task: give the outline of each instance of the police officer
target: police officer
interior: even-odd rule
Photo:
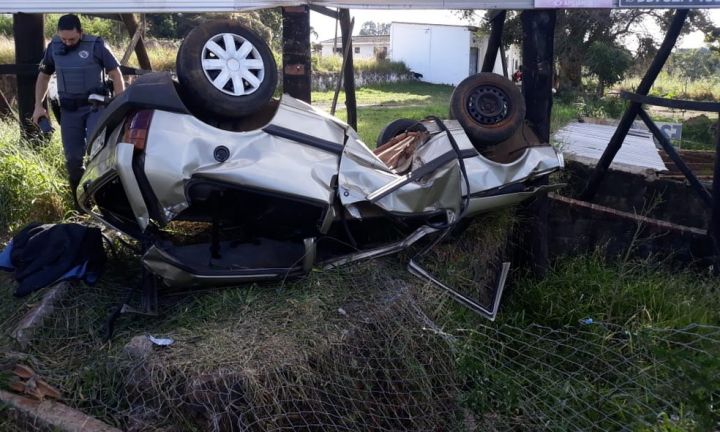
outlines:
[[[70,185],[73,197],[84,171],[83,160],[88,138],[99,116],[99,110],[90,105],[87,98],[91,94],[104,92],[104,71],[112,80],[114,93],[117,97],[125,88],[118,62],[100,37],[83,34],[79,18],[75,15],[69,14],[61,17],[58,21],[57,33],[47,47],[41,64],[35,90],[35,106],[32,120],[36,125],[41,117],[49,115],[43,106],[51,75],[56,71],[61,110],[61,133]]]

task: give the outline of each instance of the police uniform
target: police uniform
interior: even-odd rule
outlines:
[[[40,72],[50,75],[57,72],[57,82],[61,108],[61,133],[70,185],[74,190],[83,174],[83,158],[87,144],[86,141],[97,121],[100,113],[90,105],[87,99],[90,94],[100,91],[104,86],[104,72],[110,71],[119,67],[119,63],[100,37],[83,34],[79,42],[74,47],[66,47],[58,36],[54,37],[48,46],[40,66]]]

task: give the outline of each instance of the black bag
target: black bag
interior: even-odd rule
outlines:
[[[100,229],[76,224],[44,224],[32,223],[21,230],[13,239],[11,245],[10,258],[18,285],[14,295],[20,297],[53,283],[65,277],[82,279],[90,283],[94,282],[102,271],[106,258]]]

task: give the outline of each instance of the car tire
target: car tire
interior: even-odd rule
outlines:
[[[381,146],[396,136],[407,131],[410,132],[418,132],[427,131],[426,127],[419,121],[402,118],[391,122],[382,129],[379,134],[376,143],[377,147]]]
[[[277,85],[277,68],[272,52],[264,40],[254,33],[233,20],[217,20],[204,23],[193,29],[183,41],[178,52],[176,62],[177,74],[183,97],[191,110],[230,119],[237,118],[253,113],[270,101]]]
[[[522,124],[524,120],[526,109],[523,97],[517,86],[503,76],[492,73],[478,73],[463,80],[454,90],[451,97],[450,108],[451,118],[457,119],[475,146],[479,149],[488,145],[498,143],[509,138]]]

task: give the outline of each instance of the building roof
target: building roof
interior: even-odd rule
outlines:
[[[390,39],[390,35],[384,35],[362,36],[357,35],[352,37],[352,44],[389,44]],[[341,37],[324,40],[319,42],[321,44],[332,44],[337,43],[339,46],[341,43]]]

